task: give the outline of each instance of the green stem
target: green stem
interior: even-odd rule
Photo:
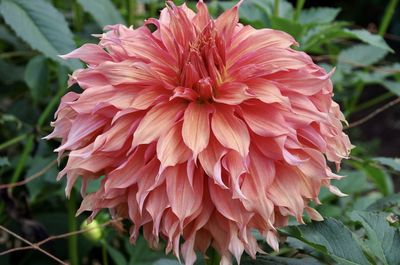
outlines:
[[[389,25],[391,21],[397,5],[399,1],[400,0],[390,0],[390,1],[386,8],[383,18],[379,27],[379,35],[383,36],[387,31]]]
[[[5,142],[1,144],[0,145],[0,150],[4,149],[17,143],[24,140],[25,138],[26,140],[27,134],[22,134],[24,135],[20,135]]]
[[[73,21],[74,27],[77,32],[81,31],[83,27],[83,14],[81,6],[75,1],[72,3]]]
[[[279,4],[280,0],[275,0],[274,3],[274,9],[273,13],[275,17],[279,17]]]
[[[29,135],[25,144],[21,155],[19,159],[10,181],[11,184],[16,183],[19,179],[22,172],[25,166],[27,160],[33,148],[34,142],[34,135]],[[12,187],[11,186],[8,190],[8,191],[11,195],[12,189]]]
[[[102,255],[103,265],[108,265],[107,250],[107,248],[106,241],[104,240],[101,241],[102,249]]]
[[[294,14],[293,19],[294,21],[298,21],[299,17],[300,17],[301,11],[302,10],[305,3],[305,0],[297,0],[296,5],[295,13]]]
[[[221,259],[219,255],[215,249],[211,249],[210,252],[209,258],[210,259],[206,260],[206,265],[219,265],[221,260]]]
[[[72,232],[77,231],[77,220],[75,216],[76,212],[76,207],[75,192],[73,189],[70,194],[70,197],[67,203],[68,213],[68,224],[69,232]],[[68,247],[69,259],[70,265],[77,265],[79,264],[78,247],[77,235],[73,235],[68,237]]]
[[[65,93],[67,90],[67,88],[65,86],[64,88],[60,88],[56,95],[54,96],[40,116],[37,123],[37,126],[40,128],[44,123],[54,108],[58,103],[60,99]]]
[[[347,104],[345,116],[347,117],[353,112],[360,97],[364,89],[364,84],[363,82],[359,82],[356,84],[355,91],[355,92],[352,98],[348,104]]]
[[[127,16],[127,22],[129,26],[134,24],[135,15],[136,7],[136,0],[126,0]]]
[[[389,92],[386,93],[381,95],[365,102],[361,104],[360,104],[354,108],[353,112],[357,112],[373,106],[380,103],[385,100],[392,97],[393,95],[393,93]]]

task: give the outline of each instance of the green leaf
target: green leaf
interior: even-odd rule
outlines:
[[[383,165],[388,166],[393,169],[400,172],[400,158],[381,157],[380,157],[375,157],[377,158],[373,158],[373,160],[378,162]]]
[[[364,29],[360,30],[353,30],[345,29],[345,32],[349,33],[349,36],[351,36],[360,40],[372,46],[374,46],[382,49],[387,51],[394,52],[380,35],[372,34],[368,31]]]
[[[381,49],[370,45],[360,44],[359,45],[355,45],[349,48],[344,50],[339,54],[338,59],[338,68],[346,72],[350,72],[352,68],[359,67],[365,67],[373,64],[379,61],[384,58],[387,53],[387,50]]]
[[[163,259],[160,259],[153,263],[153,265],[180,265],[180,263],[176,260],[174,260],[162,258]]]
[[[0,168],[6,167],[10,166],[10,161],[9,163],[8,157],[2,156],[0,158]]]
[[[126,265],[128,264],[126,259],[122,253],[116,249],[111,246],[112,245],[107,244],[106,248],[108,253],[109,253],[111,257],[114,262],[114,264],[119,265]]]
[[[329,218],[321,222],[314,222],[307,225],[291,226],[281,229],[282,232],[287,235],[298,239],[307,244],[316,250],[330,256],[340,264],[351,265],[366,265],[370,263],[365,256],[360,245],[359,245],[352,232],[339,221],[334,219]]]
[[[23,80],[23,76],[22,74],[24,70],[23,67],[12,64],[7,62],[3,60],[0,60],[0,79],[4,84],[9,85],[15,83],[15,82]]]
[[[25,81],[29,88],[33,99],[36,103],[46,94],[46,90],[48,82],[48,67],[46,62],[46,58],[43,56],[36,56],[29,61],[26,67],[24,77]]]
[[[76,0],[81,5],[83,9],[91,15],[100,27],[103,27],[107,25],[122,24],[126,24],[120,13],[116,8],[113,3],[109,0]]]
[[[288,19],[283,18],[279,17],[272,17],[274,16],[270,17],[271,25],[273,29],[281,30],[286,32],[293,36],[296,40],[299,39],[302,34],[303,30],[303,28],[301,24]]]
[[[383,198],[380,199],[375,202],[368,207],[367,210],[373,211],[377,210],[381,211],[385,211],[388,209],[396,208],[400,208],[400,193],[395,193],[397,194],[392,194]]]
[[[256,261],[248,257],[243,257],[243,259],[241,262],[242,265],[305,265],[303,264],[312,265],[320,265],[324,264],[315,259],[310,257],[300,258],[291,258],[275,256],[274,256],[261,255],[256,257]]]
[[[374,182],[378,189],[386,196],[394,192],[394,189],[392,180],[390,176],[383,170],[375,166],[369,165],[363,165],[362,168],[370,179]]]
[[[388,213],[380,213],[360,211],[352,211],[349,215],[352,220],[360,222],[365,229],[368,236],[366,242],[373,255],[379,259],[383,264],[388,265],[393,265],[397,264],[400,260],[400,234],[398,230],[390,226],[386,220]]]
[[[67,66],[72,70],[80,67],[80,63],[76,60],[68,61],[60,59],[58,55],[67,53],[73,50],[75,47],[73,36],[63,15],[54,8],[48,1],[40,0],[3,0],[0,5],[0,12],[3,16],[5,21],[15,32],[20,38],[29,44],[32,48],[41,52],[47,57]]]
[[[315,24],[329,23],[333,21],[336,18],[339,13],[341,9],[339,8],[321,7],[317,7],[319,8],[314,8],[306,9],[302,10],[299,20],[301,24],[310,24],[317,23]]]
[[[398,96],[400,96],[400,83],[395,81],[385,80],[380,83],[385,87],[385,88],[394,94]]]

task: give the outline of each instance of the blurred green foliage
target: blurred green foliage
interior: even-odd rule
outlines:
[[[159,10],[165,6],[162,0],[75,0],[71,1],[53,0],[0,0],[0,85],[0,185],[26,180],[26,184],[11,188],[0,186],[0,224],[33,242],[41,241],[51,235],[57,235],[87,227],[82,216],[75,218],[75,211],[79,202],[77,189],[68,201],[64,194],[65,181],[56,182],[57,169],[53,150],[58,143],[46,142],[40,139],[51,131],[49,124],[61,96],[68,90],[66,82],[69,72],[83,66],[79,61],[67,61],[60,59],[57,55],[67,53],[85,42],[97,42],[92,33],[100,33],[105,25],[119,23],[139,26],[145,18],[157,16]],[[326,219],[322,222],[290,226],[280,230],[281,234],[288,237],[287,243],[282,244],[280,253],[260,256],[256,262],[244,256],[242,264],[384,264],[391,265],[400,264],[400,236],[399,231],[400,195],[395,193],[396,187],[393,180],[399,181],[400,159],[392,157],[375,157],[380,147],[378,139],[360,140],[361,131],[355,126],[348,131],[357,147],[353,151],[353,157],[345,163],[343,173],[347,178],[333,183],[350,196],[339,198],[322,189],[320,196],[321,204],[316,207]],[[267,27],[286,31],[295,37],[299,44],[297,48],[311,54],[316,62],[329,71],[336,67],[333,77],[336,92],[335,98],[343,107],[346,117],[351,120],[367,110],[372,112],[383,104],[400,96],[400,66],[392,50],[381,36],[387,31],[398,1],[389,1],[380,26],[378,35],[354,26],[351,22],[337,20],[341,8],[325,7],[304,8],[305,1],[299,0],[293,4],[284,0],[246,0],[242,5],[240,11],[241,22],[259,28]],[[129,227],[123,222],[117,222],[110,226],[100,226],[110,220],[109,213],[103,212],[96,217],[96,223],[103,230],[98,230],[51,241],[40,246],[62,260],[68,260],[70,264],[167,265],[179,264],[173,257],[164,255],[162,250],[150,250],[143,238],[139,238],[135,246],[130,244],[124,227]],[[0,256],[0,264],[50,264],[52,260],[38,251],[28,250]],[[0,252],[20,246],[21,242],[5,232],[0,230]],[[214,16],[234,5],[236,1],[210,1],[209,7]],[[366,95],[372,95],[368,89],[377,87],[382,91],[364,99]],[[265,243],[260,242],[266,251],[272,253]],[[196,3],[189,1],[189,7],[194,8]],[[200,257],[197,264],[203,264],[205,260]]]

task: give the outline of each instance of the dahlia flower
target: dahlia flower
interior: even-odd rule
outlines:
[[[337,103],[332,101],[331,75],[315,64],[307,54],[291,49],[297,43],[289,34],[271,29],[257,29],[240,24],[238,16],[239,3],[215,19],[211,18],[206,5],[199,0],[196,13],[185,6],[176,6],[170,2],[161,12],[159,19],[150,18],[138,29],[121,25],[108,26],[97,44],[86,44],[62,58],[80,58],[88,68],[76,70],[70,77],[69,84],[78,84],[82,89],[81,93],[69,92],[62,99],[53,124],[54,130],[47,138],[61,138],[61,146],[55,150],[60,157],[68,156],[67,164],[57,177],[67,176],[67,195],[78,178],[82,178],[81,192],[84,199],[78,212],[90,211],[94,217],[100,210],[108,208],[114,217],[125,218],[131,221],[131,241],[135,242],[141,228],[150,246],[157,247],[160,237],[166,241],[166,252],[172,251],[178,258],[182,257],[187,265],[193,264],[196,259],[195,250],[204,254],[209,247],[215,248],[221,257],[221,264],[232,264],[232,256],[239,262],[244,251],[253,258],[260,249],[252,232],[257,229],[275,251],[279,248],[276,227],[285,226],[292,215],[301,223],[304,211],[311,219],[322,220],[321,214],[307,205],[312,201],[318,204],[318,193],[323,185],[336,195],[343,195],[338,189],[330,184],[330,179],[340,179],[327,165],[327,161],[334,162],[339,170],[341,159],[348,156],[351,145],[348,138],[342,131],[343,116]],[[85,194],[87,183],[101,178],[101,185],[96,192]]]

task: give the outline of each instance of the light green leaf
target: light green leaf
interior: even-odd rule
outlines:
[[[125,22],[121,15],[114,5],[110,0],[76,0],[81,5],[84,10],[90,14],[100,27],[103,27],[107,25],[121,24],[125,24]]]
[[[386,50],[369,45],[359,44],[360,45],[355,45],[349,48],[344,50],[339,54],[338,59],[338,68],[346,72],[350,72],[352,68],[361,67],[365,67],[373,64],[379,61],[384,58],[388,51]]]
[[[11,166],[10,165],[10,161],[9,163],[8,157],[2,156],[0,158],[0,168],[5,167]]]
[[[396,208],[400,208],[400,193],[395,193],[397,194],[392,194],[386,197],[380,199],[375,202],[368,207],[367,210],[373,211],[377,210],[381,211],[385,211],[388,209]]]
[[[400,83],[395,81],[387,80],[385,80],[381,82],[381,83],[384,87],[393,93],[398,96],[400,96]]]
[[[330,256],[340,264],[351,265],[366,265],[370,263],[364,255],[361,247],[350,230],[344,226],[341,222],[334,219],[329,218],[321,222],[315,222],[306,225],[290,226],[282,229],[281,231],[288,236],[296,238],[307,244],[316,250]]]
[[[345,32],[349,33],[349,35],[362,41],[372,46],[374,46],[382,49],[388,51],[393,52],[393,51],[388,45],[383,38],[379,35],[370,33],[370,32],[364,29],[360,30],[353,30],[345,29]]]
[[[36,56],[29,61],[26,67],[24,76],[25,82],[28,86],[30,90],[32,98],[33,98],[34,102],[38,102],[43,95],[46,94],[46,90],[48,81],[48,67],[46,62],[46,58],[43,56]]]
[[[400,260],[400,235],[399,231],[394,228],[390,226],[386,220],[388,213],[382,213],[359,211],[352,211],[349,215],[352,220],[360,222],[365,229],[368,236],[366,242],[373,255],[379,259],[383,264],[388,265],[393,265],[397,264]]]
[[[256,260],[247,257],[243,257],[243,259],[240,264],[245,265],[306,265],[304,264],[311,265],[320,265],[324,264],[315,259],[310,257],[302,258],[291,258],[275,256],[259,255],[261,256],[257,256]]]
[[[3,16],[5,21],[15,32],[20,38],[29,44],[32,48],[41,52],[47,57],[67,66],[72,70],[81,66],[77,61],[70,61],[62,60],[58,55],[67,53],[73,50],[75,47],[73,36],[63,15],[54,8],[48,1],[40,0],[3,0],[0,5],[0,12]]]
[[[152,264],[155,265],[179,265],[182,263],[180,263],[176,260],[162,258]]]
[[[382,157],[375,157],[377,158],[373,158],[373,160],[378,162],[383,165],[388,166],[395,170],[400,172],[400,158]]]
[[[316,8],[314,8],[306,9],[302,10],[299,20],[302,24],[310,24],[317,23],[315,24],[329,23],[333,21],[339,13],[340,12],[340,8],[320,7]]]

